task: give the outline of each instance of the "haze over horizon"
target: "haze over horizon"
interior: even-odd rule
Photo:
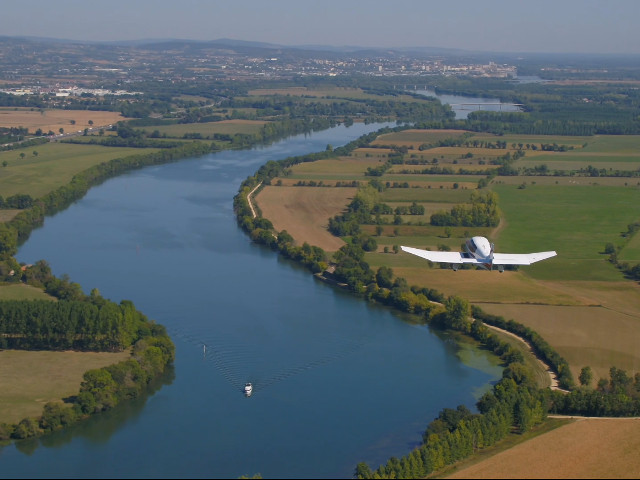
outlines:
[[[172,39],[210,41],[224,38],[289,46],[315,45],[390,48],[422,47],[445,48],[487,52],[528,53],[640,54],[640,32],[636,22],[640,15],[640,2],[635,0],[538,0],[534,3],[509,0],[454,0],[447,2],[407,0],[385,1],[377,0],[325,1],[320,3],[297,0],[221,0],[217,1],[197,0],[139,0],[132,2],[116,0],[100,4],[77,0],[60,0],[54,3],[37,0],[26,3],[9,0],[4,2],[0,19],[0,36],[39,37],[83,41],[128,41],[148,39]]]

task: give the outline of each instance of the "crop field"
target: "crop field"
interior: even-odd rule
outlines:
[[[158,149],[149,149],[110,147],[94,145],[80,145],[51,142],[46,144],[34,146],[23,149],[0,152],[0,166],[6,161],[6,166],[0,167],[0,191],[5,198],[15,194],[28,194],[37,199],[62,185],[69,183],[74,175],[94,165],[106,162],[112,159],[145,153],[154,152]],[[24,158],[20,157],[21,153],[25,154]]]
[[[26,417],[36,417],[41,415],[43,407],[48,401],[56,401],[78,393],[84,373],[89,370],[102,367],[125,360],[131,355],[128,351],[117,353],[33,351],[9,350],[1,350],[0,355],[0,417],[3,422],[16,423]]]
[[[502,451],[478,461],[475,457],[471,465],[462,464],[446,474],[436,478],[486,479],[503,478],[637,478],[640,474],[640,456],[636,454],[640,449],[640,437],[639,420],[622,418],[610,419],[582,419],[566,424]]]
[[[640,285],[624,278],[621,272],[608,262],[603,250],[608,242],[620,248],[619,257],[633,264],[640,262],[640,235],[625,240],[622,235],[632,223],[640,221],[640,179],[631,177],[543,176],[498,176],[491,181],[489,189],[497,193],[502,219],[498,228],[438,227],[429,225],[429,214],[442,210],[448,211],[453,205],[468,203],[481,175],[398,174],[403,169],[422,169],[422,165],[396,165],[379,177],[365,176],[366,168],[382,164],[392,149],[366,147],[357,150],[348,158],[318,161],[292,167],[291,175],[282,179],[282,185],[312,180],[328,185],[355,179],[364,185],[374,178],[389,187],[379,194],[379,199],[393,208],[415,202],[425,207],[425,215],[403,215],[401,225],[392,224],[393,216],[382,216],[390,221],[379,233],[375,225],[363,225],[362,230],[375,237],[378,251],[366,254],[365,259],[374,269],[384,266],[392,267],[395,275],[406,278],[409,284],[434,288],[447,295],[460,295],[489,312],[519,321],[537,330],[569,362],[575,378],[587,364],[599,375],[606,376],[612,365],[632,373],[640,372],[640,355],[635,351],[640,343]],[[495,158],[523,147],[525,154],[515,166],[545,164],[550,170],[586,168],[596,160],[622,170],[637,171],[640,167],[640,137],[580,137],[474,134],[466,139],[470,146],[446,147],[416,150],[419,145],[449,138],[463,133],[409,130],[385,135],[375,141],[378,145],[411,147],[404,158],[409,161],[413,154],[438,159],[438,166],[467,167],[471,164],[479,165],[479,158]],[[503,273],[466,269],[456,272],[403,252],[394,253],[394,246],[406,245],[436,250],[442,247],[457,251],[467,236],[482,235],[496,243],[496,251],[518,253],[555,250],[558,255],[549,260]],[[280,209],[278,221],[286,224],[284,216],[293,215],[298,205],[317,202],[300,195],[290,211]],[[343,189],[326,186],[322,188],[299,188],[302,193],[330,195]],[[475,140],[482,142],[506,141],[507,149],[472,147]],[[564,152],[532,150],[531,145],[554,145],[574,147]],[[319,234],[309,230],[305,236],[293,238],[320,246],[315,239]],[[351,194],[343,196],[344,204],[331,204],[337,214],[350,202]],[[474,157],[461,159],[469,150]],[[274,186],[270,196],[278,197],[274,191],[281,187]],[[314,226],[322,229],[322,221]]]
[[[127,119],[118,112],[79,110],[45,109],[16,108],[0,107],[0,127],[26,127],[30,133],[34,133],[40,128],[45,134],[51,131],[57,134],[62,127],[65,132],[72,132],[89,128],[98,128],[105,127]]]
[[[162,135],[166,134],[170,138],[181,138],[186,134],[198,133],[204,138],[212,137],[215,133],[232,135],[237,133],[248,134],[258,133],[263,125],[268,122],[255,120],[225,120],[217,122],[197,123],[144,127],[143,129],[150,133],[157,130]]]
[[[556,349],[570,364],[573,376],[577,378],[582,367],[591,366],[595,381],[593,387],[599,378],[609,378],[609,366],[625,365],[628,371],[640,372],[640,351],[638,347],[638,320],[630,318],[625,312],[613,311],[600,306],[503,305],[493,308],[492,304],[484,304],[480,307],[489,313],[501,315],[507,318],[516,318],[532,328],[545,338],[551,338],[560,346]],[[640,301],[636,306],[640,310]],[[562,328],[557,327],[561,322]]]
[[[255,200],[262,212],[264,217],[270,219],[277,231],[285,230],[295,238],[300,246],[305,240],[311,245],[319,246],[326,251],[335,251],[345,244],[343,240],[330,234],[327,229],[329,219],[340,213],[353,196],[356,190],[352,188],[283,187],[274,187],[266,186],[257,196]]]
[[[334,172],[337,175],[345,176],[346,175],[359,175],[361,178],[369,167],[374,168],[383,163],[383,161],[371,158],[363,159],[344,157],[339,157],[335,159],[327,159],[320,162],[307,162],[296,165],[291,174],[287,178],[311,178],[315,175],[327,175]]]

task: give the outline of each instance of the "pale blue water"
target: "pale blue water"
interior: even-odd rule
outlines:
[[[267,161],[341,145],[382,125],[354,125],[285,140],[268,147],[246,151],[223,152],[167,165],[147,168],[106,182],[90,191],[83,199],[45,222],[18,251],[17,259],[29,263],[46,258],[56,275],[67,273],[88,292],[96,286],[107,299],[131,299],[138,309],[168,328],[177,347],[175,377],[146,399],[119,408],[62,433],[0,449],[0,478],[233,478],[260,473],[264,478],[349,478],[360,460],[375,468],[392,456],[402,456],[420,442],[422,431],[442,408],[464,404],[473,409],[476,400],[502,373],[485,352],[474,352],[474,369],[460,362],[455,343],[423,326],[411,325],[385,308],[375,306],[316,280],[310,273],[251,241],[236,225],[231,202],[241,182]],[[246,399],[241,390],[246,381],[254,382],[254,395]]]
[[[495,98],[475,97],[471,97],[447,94],[436,94],[435,91],[427,89],[417,89],[414,93],[436,98],[443,104],[449,104],[454,112],[456,119],[466,119],[471,111],[490,111],[513,112],[522,111],[519,106],[509,103],[501,103],[499,99]]]

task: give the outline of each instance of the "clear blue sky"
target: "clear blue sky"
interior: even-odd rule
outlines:
[[[458,48],[468,50],[511,52],[629,53],[640,54],[640,0],[312,0],[107,0],[99,2],[92,0],[2,0],[0,7],[0,36],[36,36],[82,40],[110,41],[161,38],[208,40],[227,38],[290,45],[305,45],[400,47],[413,46]]]

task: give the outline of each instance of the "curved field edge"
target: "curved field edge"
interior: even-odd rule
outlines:
[[[463,462],[444,472],[429,478],[456,478],[479,479],[502,478],[638,478],[640,474],[640,457],[637,453],[640,449],[640,419],[616,418],[591,418],[569,420],[569,422],[556,428],[523,438],[516,444],[509,444],[509,440],[495,449],[468,462]],[[547,421],[551,425],[559,420],[554,418]]]
[[[0,419],[6,423],[17,423],[25,417],[37,417],[42,414],[44,405],[49,402],[57,402],[63,399],[77,394],[86,371],[111,365],[129,359],[131,354],[130,350],[116,353],[106,352],[78,352],[70,351],[64,352],[46,351],[4,350],[0,353],[0,392]]]

